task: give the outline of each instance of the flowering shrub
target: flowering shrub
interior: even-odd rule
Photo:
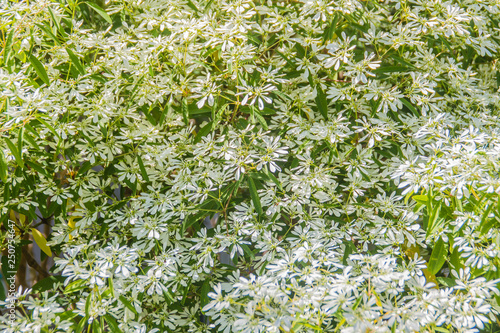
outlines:
[[[283,2],[238,0],[119,0],[107,2],[38,0],[26,2],[3,1],[0,5],[1,67],[0,207],[4,229],[14,221],[16,252],[20,254],[30,235],[46,255],[55,257],[55,266],[30,289],[21,290],[1,304],[16,302],[15,318],[3,315],[0,327],[7,332],[493,332],[499,324],[500,210],[500,67],[500,3],[495,0],[472,1],[418,0],[292,0]],[[47,238],[36,229],[40,223],[52,226]],[[2,257],[3,276],[12,275]]]

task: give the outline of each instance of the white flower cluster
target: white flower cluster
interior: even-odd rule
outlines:
[[[0,26],[3,48],[0,52],[0,207],[3,221],[14,218],[20,245],[40,222],[51,225],[47,246],[55,255],[56,266],[29,292],[19,295],[16,321],[0,320],[0,330],[8,332],[322,332],[494,332],[499,323],[500,235],[500,66],[500,3],[495,0],[274,1],[270,0],[127,0],[68,2],[40,0],[25,2],[4,1],[0,5]]]

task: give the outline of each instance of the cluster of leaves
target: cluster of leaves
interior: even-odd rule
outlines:
[[[492,330],[499,321],[500,207],[500,100],[499,95],[500,5],[499,1],[391,0],[294,1],[206,0],[116,0],[105,2],[40,0],[27,2],[4,1],[0,5],[0,26],[3,46],[0,55],[0,181],[0,206],[4,232],[14,221],[18,254],[30,236],[56,263],[44,280],[14,296],[17,304],[15,321],[4,315],[0,327],[8,332],[330,332],[474,332]],[[36,228],[43,223],[51,226],[47,240]]]

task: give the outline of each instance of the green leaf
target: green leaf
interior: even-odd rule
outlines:
[[[196,143],[200,142],[202,137],[206,136],[211,131],[213,122],[208,122],[204,127],[199,130],[194,139],[194,143]]]
[[[276,184],[281,191],[283,191],[282,185],[281,184],[277,178],[266,168],[266,171],[265,169],[266,174],[269,178],[270,179]]]
[[[24,141],[28,142],[32,147],[38,149],[39,147],[38,143],[37,143],[31,135],[27,132],[25,133],[24,134]]]
[[[5,139],[7,144],[16,161],[16,162],[21,169],[24,167],[24,162],[21,154],[18,150],[16,146],[10,139],[6,138]]]
[[[323,91],[320,86],[321,85],[317,85],[316,90],[317,90],[316,103],[320,112],[323,116],[326,121],[328,118],[328,104],[325,93]]]
[[[109,289],[112,297],[115,298],[116,298],[114,288],[113,281],[112,277],[109,277],[108,279]]]
[[[122,304],[123,304],[130,310],[135,314],[137,315],[137,312],[134,306],[122,295],[123,296],[119,296],[119,299]]]
[[[439,217],[441,210],[441,203],[438,203],[434,208],[431,213],[428,220],[426,228],[426,237],[429,237],[432,233],[436,231],[440,225],[441,225],[445,222],[445,218],[439,218]]]
[[[61,44],[57,37],[55,36],[49,28],[44,26],[40,24],[36,24],[37,27],[39,28],[48,36],[58,45],[60,46]]]
[[[251,259],[255,258],[255,255],[254,254],[248,246],[249,245],[244,244],[240,244],[241,247],[244,251]]]
[[[405,197],[404,200],[404,204],[407,205],[408,205],[408,202],[412,195],[413,195],[414,191],[412,190],[413,191],[408,192]]]
[[[258,214],[262,216],[263,212],[260,200],[254,181],[251,177],[248,177],[248,182],[251,198],[254,205]]]
[[[58,315],[61,319],[62,320],[70,320],[79,315],[71,310],[69,310],[64,312]]]
[[[37,120],[53,133],[55,137],[57,137],[60,141],[60,137],[59,135],[52,126],[43,119],[40,117],[38,117]]]
[[[21,127],[19,131],[17,143],[17,150],[21,156],[22,157],[23,148],[24,132],[24,127]]]
[[[415,195],[411,198],[418,203],[425,205],[427,205],[428,201],[428,196],[426,195]]]
[[[339,17],[340,16],[335,14],[333,19],[331,23],[329,25],[327,29],[326,28],[323,34],[323,42],[325,43],[333,38],[339,18]]]
[[[67,285],[64,291],[65,294],[67,294],[75,292],[85,288],[86,286],[86,281],[84,280],[76,280]]]
[[[146,182],[149,182],[150,180],[146,170],[143,163],[142,159],[140,155],[137,155],[137,158],[139,166],[141,173],[141,174]]]
[[[109,314],[105,314],[107,315],[104,315],[105,320],[109,327],[111,332],[114,333],[120,333],[122,332],[119,327],[115,319]]]
[[[50,83],[50,81],[45,69],[41,62],[35,57],[32,54],[31,56],[30,54],[29,59],[36,72],[42,81],[47,85],[51,84]]]
[[[435,244],[434,248],[431,254],[428,264],[428,269],[429,273],[435,275],[441,268],[445,262],[448,251],[446,244],[442,239],[443,238],[439,238],[439,239]]]
[[[90,312],[90,308],[92,301],[92,294],[88,295],[86,300],[85,307],[85,311],[86,317],[91,317],[89,316]]]
[[[31,168],[35,170],[39,173],[46,176],[46,177],[50,177],[48,173],[46,168],[44,168],[39,165],[35,163],[30,161],[26,161],[26,164]]]
[[[186,287],[185,288],[183,293],[183,297],[181,301],[181,305],[183,306],[185,305],[185,301],[186,301],[189,290],[190,290],[192,278],[189,278],[189,280]]]
[[[418,111],[416,109],[409,101],[404,98],[400,98],[400,100],[415,116],[419,117],[420,115]]]
[[[200,298],[201,308],[202,308],[210,302],[210,297],[209,299],[208,294],[211,290],[209,280],[205,280],[201,288]]]
[[[200,12],[199,11],[199,10],[191,0],[187,0],[187,5],[196,13]]]
[[[4,65],[8,67],[9,62],[12,50],[13,38],[13,37],[15,30],[16,29],[12,28],[11,29],[8,35],[7,36],[6,42],[3,54]]]
[[[4,155],[3,150],[0,149],[0,179],[5,183],[7,179],[8,173],[8,167],[7,162]]]
[[[437,277],[436,280],[440,283],[438,284],[442,285],[446,287],[452,287],[456,285],[455,280],[456,279],[451,278],[441,277]]]
[[[66,279],[66,277],[62,276],[50,276],[38,282],[32,287],[33,292],[37,293],[49,290],[52,290],[57,283],[63,283]]]
[[[66,52],[68,53],[70,59],[78,71],[81,75],[85,75],[85,70],[83,66],[77,56],[68,48],[66,48]]]
[[[89,2],[83,2],[93,9],[103,18],[110,24],[112,24],[112,21],[109,15],[100,7],[97,4]]]
[[[102,331],[101,327],[99,323],[101,321],[102,323],[102,317],[100,317],[100,321],[96,319],[92,322],[92,333],[102,333]]]
[[[60,17],[56,16],[50,7],[47,7],[47,8],[52,19],[52,22],[54,22],[55,26],[58,31],[60,30]]]
[[[253,107],[252,110],[253,110],[253,114],[257,120],[262,126],[265,129],[263,130],[268,130],[268,126],[266,121],[265,119],[259,111],[257,111],[257,108]]]
[[[188,125],[189,119],[189,111],[187,98],[184,97],[182,100],[181,105],[181,109],[183,117],[184,122],[187,126]]]
[[[492,209],[494,205],[493,204],[489,204],[483,214],[480,224],[480,230],[481,234],[485,234],[486,233],[490,230],[492,225],[496,222],[496,216],[493,218],[488,218],[489,214]]]
[[[194,214],[192,214],[186,217],[182,224],[182,234],[184,234],[187,229],[193,225],[198,222],[207,215],[208,215],[207,211],[212,211],[219,207],[219,203],[218,201],[214,199],[209,199],[211,200],[206,200],[201,204],[199,205],[194,209],[199,210],[201,210]]]
[[[76,333],[81,333],[83,330],[86,324],[87,324],[88,318],[87,316],[86,316],[82,318],[77,326],[76,331]]]

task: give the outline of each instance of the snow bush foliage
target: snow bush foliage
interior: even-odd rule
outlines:
[[[1,2],[0,133],[0,207],[5,227],[9,219],[16,224],[18,250],[40,222],[52,225],[47,243],[33,236],[44,252],[53,253],[56,263],[48,278],[16,295],[16,320],[4,314],[0,326],[4,332],[417,332],[492,332],[499,321],[500,235],[500,94],[500,2],[496,0],[349,0],[333,1],[315,0],[265,1],[233,0],[114,0],[109,2],[36,0]]]

